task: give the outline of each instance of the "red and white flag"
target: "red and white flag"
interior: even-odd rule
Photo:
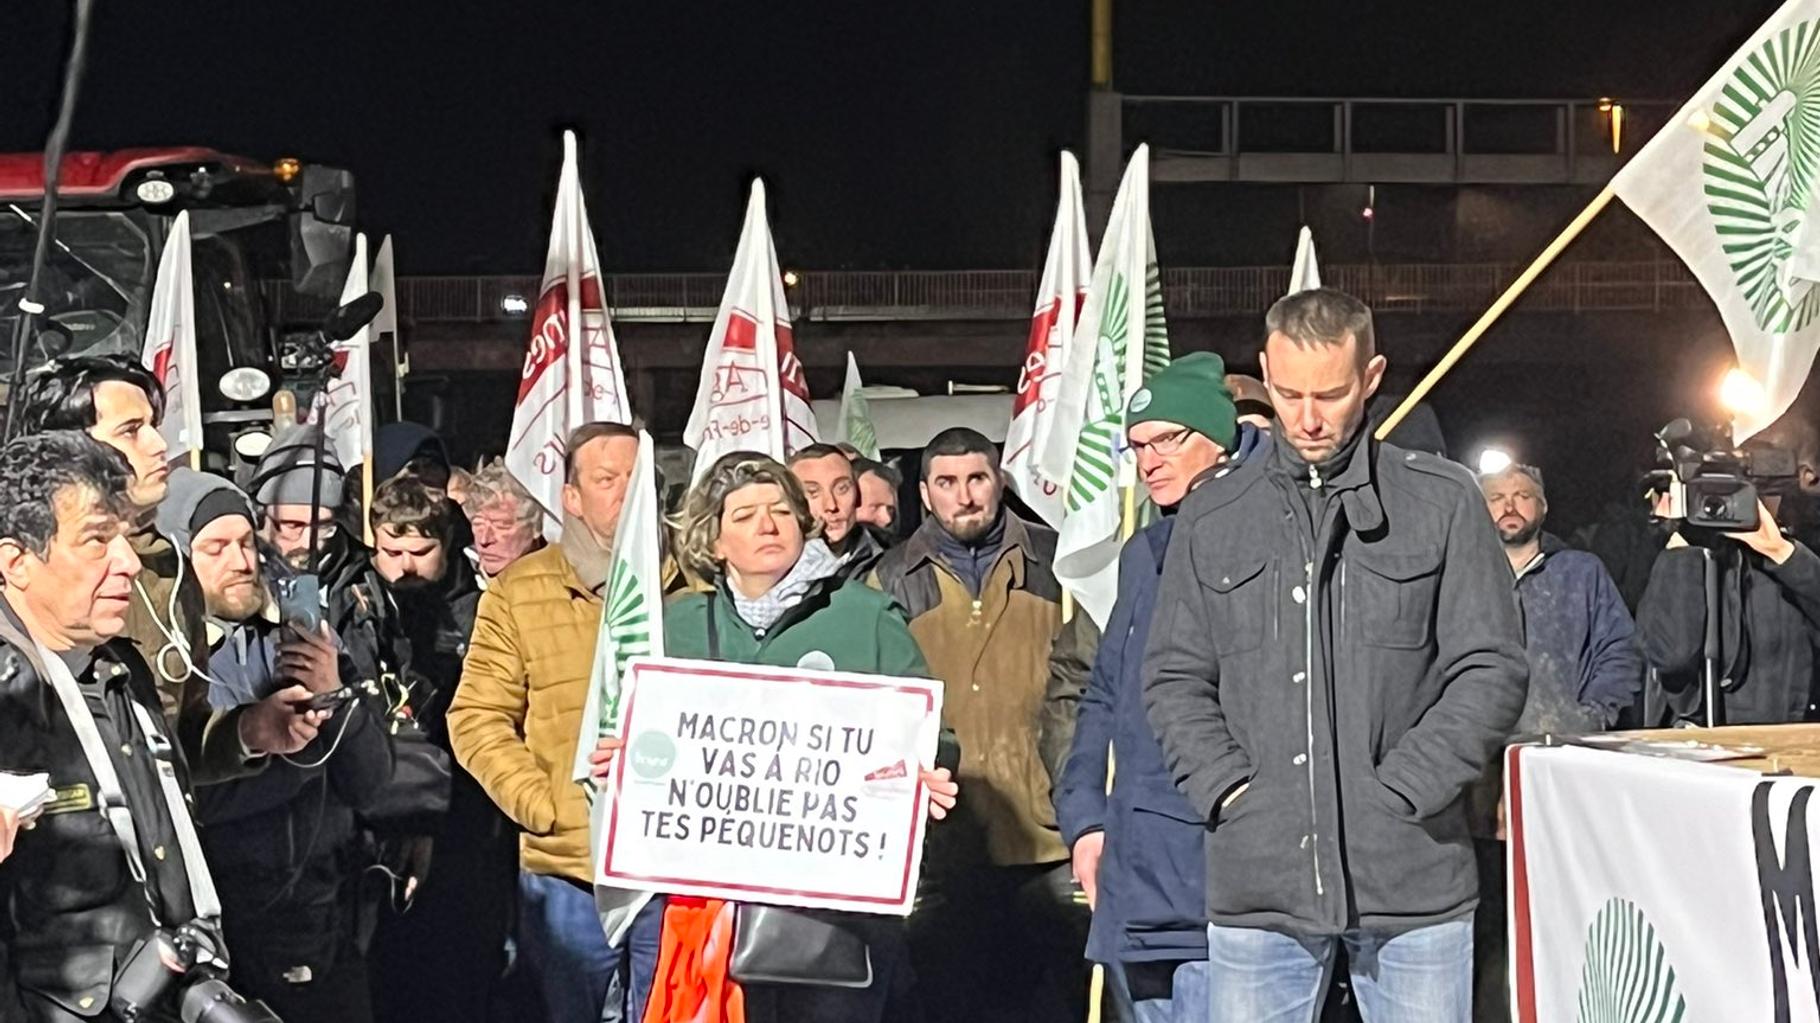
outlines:
[[[733,451],[755,451],[783,461],[791,452],[818,441],[805,373],[795,353],[789,309],[765,207],[765,190],[761,180],[755,180],[728,284],[709,339],[695,405],[684,434],[685,442],[696,451],[694,477],[698,480],[719,457]]]
[[[623,370],[607,311],[600,262],[580,186],[575,133],[564,132],[564,160],[559,179],[545,272],[532,321],[505,461],[508,468],[545,510],[545,536],[553,541],[560,537],[563,472],[567,435],[576,428],[592,420],[628,424],[632,419]],[[579,324],[579,344],[570,344]]]
[[[396,281],[392,237],[388,234],[384,238],[374,259],[368,286],[382,297],[382,308],[370,325],[372,344],[385,343],[384,356],[389,365],[381,374],[380,379],[390,378],[394,407],[394,419],[403,420],[403,379],[406,368],[401,360],[402,348],[399,342]]]
[[[1002,466],[1013,489],[1028,507],[1053,528],[1059,528],[1065,511],[1064,480],[1057,483],[1038,470],[1037,457],[1049,435],[1059,394],[1061,377],[1092,271],[1078,163],[1072,153],[1062,152],[1060,197],[1022,365],[1011,420],[1006,436]]]
[[[373,328],[369,322],[348,338],[334,343],[335,372],[327,387],[323,420],[326,424],[328,442],[341,466],[351,469],[371,456],[373,446],[374,412],[370,351]],[[356,234],[353,261],[339,301],[344,305],[366,294],[369,290],[368,251],[365,234]]]
[[[160,431],[168,447],[168,457],[174,461],[202,448],[202,435],[196,341],[196,327],[189,219],[186,210],[174,219],[161,256],[153,292],[141,363],[157,377],[165,391],[166,405]]]

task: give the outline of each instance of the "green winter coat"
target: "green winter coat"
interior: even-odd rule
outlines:
[[[667,656],[766,666],[816,668],[901,677],[929,678],[927,664],[901,610],[890,597],[857,581],[827,579],[820,582],[763,635],[740,619],[730,597],[721,589],[713,593],[689,592],[667,604],[664,616],[664,647]],[[714,614],[718,652],[710,651],[708,614]]]

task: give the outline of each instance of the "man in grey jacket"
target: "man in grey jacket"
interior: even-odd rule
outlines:
[[[1213,1019],[1309,1023],[1317,1018],[1337,947],[1346,946],[1356,996],[1367,1023],[1465,1023],[1470,1017],[1475,866],[1463,795],[1509,734],[1524,704],[1527,671],[1508,565],[1472,475],[1452,462],[1378,443],[1365,433],[1365,406],[1384,374],[1368,308],[1344,292],[1320,289],[1286,297],[1270,310],[1261,362],[1278,422],[1271,446],[1203,485],[1183,504],[1168,553],[1145,661],[1147,711],[1175,781],[1207,825],[1209,944]]]

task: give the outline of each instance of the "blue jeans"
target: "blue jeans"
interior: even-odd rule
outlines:
[[[1150,962],[1113,964],[1107,968],[1120,1012],[1131,1023],[1209,1023],[1209,963],[1203,960],[1179,962]],[[1164,987],[1169,993],[1165,996],[1159,993]]]
[[[1472,918],[1466,918],[1396,934],[1371,930],[1352,930],[1337,938],[1301,938],[1259,929],[1209,926],[1209,984],[1213,1020],[1253,1023],[1314,1023],[1331,980],[1335,951],[1343,941],[1347,951],[1354,994],[1365,1023],[1471,1023],[1473,960]]]
[[[661,930],[663,899],[655,898],[638,914],[621,948],[609,946],[591,890],[564,878],[519,871],[520,913],[518,942],[522,957],[534,974],[544,1003],[545,1019],[553,1023],[636,1023],[640,1020],[656,972]],[[624,988],[629,994],[623,1004],[609,997],[615,977],[629,964],[629,978]]]

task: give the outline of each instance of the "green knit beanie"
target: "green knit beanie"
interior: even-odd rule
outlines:
[[[1230,450],[1234,446],[1236,434],[1236,413],[1234,401],[1225,383],[1225,366],[1219,354],[1198,351],[1177,359],[1150,379],[1130,400],[1125,417],[1126,430],[1140,423],[1158,421],[1176,423],[1202,434],[1224,449]]]

